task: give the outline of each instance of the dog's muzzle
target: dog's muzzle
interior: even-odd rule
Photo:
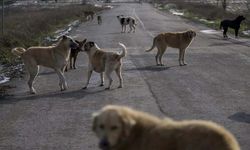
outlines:
[[[110,145],[107,139],[108,138],[104,138],[100,140],[99,144],[99,148],[103,150],[109,150],[110,149]]]

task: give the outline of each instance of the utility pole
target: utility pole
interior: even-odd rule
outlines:
[[[2,37],[4,33],[4,0],[2,0]]]

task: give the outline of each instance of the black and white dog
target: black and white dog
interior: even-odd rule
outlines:
[[[137,24],[135,18],[134,18],[130,16],[126,16],[126,17],[122,15],[118,15],[120,16],[117,16],[118,20],[119,20],[122,27],[122,32],[121,30],[122,34],[124,32],[125,34],[126,30],[126,26],[129,25],[130,29],[128,32],[128,33],[132,31],[132,29],[134,33],[135,31],[135,27]]]
[[[239,15],[236,19],[232,20],[225,20],[221,21],[220,25],[220,29],[224,28],[222,29],[224,30],[223,33],[224,38],[228,38],[227,33],[228,28],[233,28],[235,31],[235,36],[237,39],[238,35],[238,30],[239,32],[241,22],[246,19],[245,17],[240,15],[240,17]]]

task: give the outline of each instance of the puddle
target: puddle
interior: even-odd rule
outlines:
[[[207,34],[216,34],[220,33],[220,31],[209,29],[207,30],[201,30],[200,32]]]

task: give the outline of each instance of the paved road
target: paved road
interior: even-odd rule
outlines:
[[[250,51],[247,41],[243,39],[235,40],[222,40],[220,32],[204,33],[208,28],[169,14],[162,14],[147,4],[120,4],[122,6],[103,12],[103,25],[99,25],[94,21],[83,24],[72,32],[72,36],[78,39],[87,38],[98,43],[99,47],[115,51],[120,51],[118,42],[123,42],[128,48],[128,55],[123,61],[124,88],[117,90],[118,80],[114,75],[114,85],[110,91],[105,91],[103,87],[97,87],[100,81],[98,74],[93,74],[89,90],[80,90],[85,85],[87,70],[87,55],[81,52],[78,62],[78,68],[65,73],[70,89],[64,92],[59,91],[57,76],[50,69],[42,69],[35,85],[38,92],[36,96],[26,94],[28,89],[25,83],[25,79],[16,79],[11,83],[18,87],[9,92],[14,95],[0,100],[0,149],[32,150],[37,149],[53,149],[90,150],[97,149],[97,140],[91,130],[91,114],[107,104],[119,104],[126,105],[161,116],[168,116],[178,120],[183,119],[203,119],[212,120],[221,124],[235,134],[243,150],[248,150],[250,146],[250,61]],[[178,67],[178,50],[169,48],[164,57],[165,67],[157,67],[154,60],[155,50],[150,53],[143,52],[152,45],[152,36],[164,31],[182,31],[190,28],[197,31],[197,37],[188,50],[186,57],[189,66]],[[138,24],[136,33],[124,34],[120,33],[121,28],[116,18],[120,14],[131,15],[137,18]]]

